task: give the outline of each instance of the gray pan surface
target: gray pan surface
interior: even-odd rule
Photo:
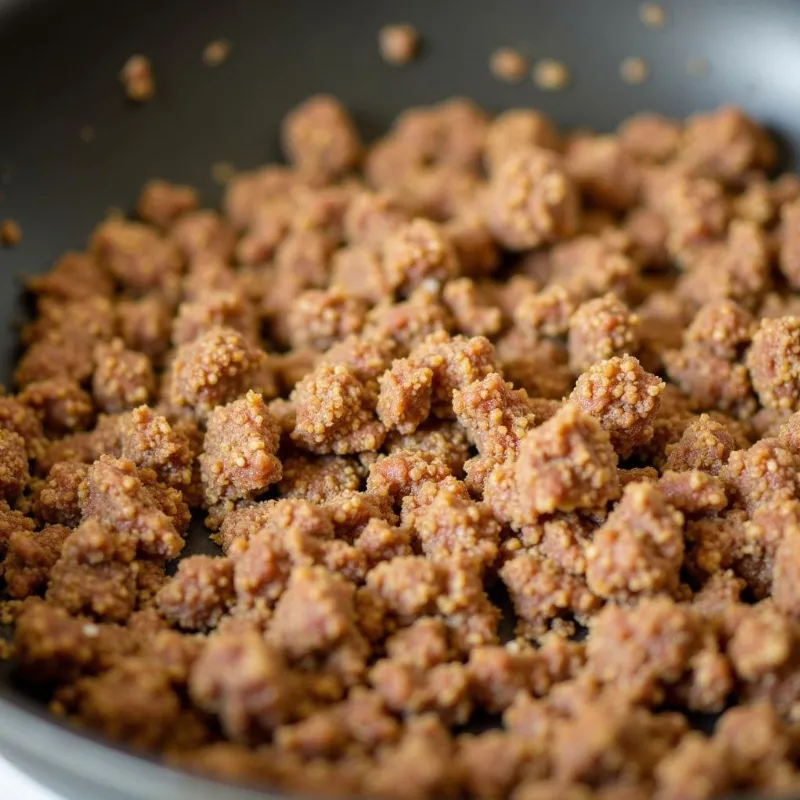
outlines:
[[[14,322],[24,310],[17,276],[44,270],[65,248],[82,248],[93,225],[113,206],[129,210],[144,179],[155,176],[199,186],[208,205],[220,199],[210,173],[214,162],[228,161],[243,169],[278,157],[277,126],[284,112],[313,92],[335,93],[353,110],[365,136],[377,135],[402,108],[466,94],[491,111],[526,105],[539,107],[564,126],[586,126],[605,131],[633,112],[647,109],[680,116],[726,103],[739,103],[783,136],[788,166],[800,137],[800,3],[795,0],[662,0],[669,23],[659,31],[645,28],[638,19],[638,0],[141,0],[123,4],[108,0],[0,0],[0,218],[13,217],[21,224],[25,239],[19,247],[0,252],[0,382],[9,379],[16,347]],[[73,800],[244,800],[271,795],[186,776],[56,723],[12,682],[7,666],[0,669],[0,751],[39,780]],[[529,56],[562,58],[570,67],[573,85],[566,91],[547,95],[527,80],[518,86],[506,86],[491,78],[486,63],[494,47],[513,44]],[[415,23],[426,42],[417,62],[400,70],[381,63],[375,43],[378,27],[393,20]],[[137,51],[152,58],[158,89],[154,102],[137,108],[125,102],[117,77],[122,63]],[[619,79],[619,61],[630,55],[645,57],[653,72],[649,82],[629,87]],[[206,43],[224,37],[234,43],[230,61],[214,70],[200,60]],[[700,79],[687,74],[687,60],[699,58],[709,63],[708,75]],[[79,134],[86,125],[94,128],[95,139],[85,143]]]

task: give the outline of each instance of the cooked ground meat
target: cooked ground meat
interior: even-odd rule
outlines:
[[[0,591],[15,603],[14,667],[67,719],[196,770],[294,792],[396,798],[707,800],[730,792],[790,795],[800,787],[796,725],[800,688],[800,411],[800,180],[769,176],[775,152],[765,132],[735,108],[700,114],[685,122],[640,113],[611,134],[561,133],[543,113],[519,107],[492,119],[465,98],[405,112],[383,139],[365,148],[348,111],[333,97],[315,96],[288,114],[281,133],[289,166],[270,166],[230,178],[221,212],[200,207],[196,190],[155,179],[144,186],[132,221],[113,215],[96,227],[87,253],[67,253],[30,285],[35,318],[22,329],[15,393],[0,395]],[[389,25],[380,35],[383,58],[401,64],[416,53],[414,37]],[[150,99],[147,63],[126,66],[126,87],[139,100]],[[564,84],[564,67],[540,61],[535,79],[547,89]],[[493,69],[517,78],[520,65],[500,52]],[[722,714],[710,734],[692,730],[700,714]]]

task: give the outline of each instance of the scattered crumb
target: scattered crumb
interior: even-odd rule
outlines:
[[[79,134],[81,140],[88,143],[94,140],[95,136],[95,130],[93,126],[89,125],[85,125],[80,129]]]
[[[508,83],[519,83],[525,78],[529,67],[527,59],[514,48],[505,46],[497,49],[492,55],[490,59],[490,70],[493,76],[499,80]]]
[[[151,100],[155,94],[155,84],[152,72],[152,65],[150,59],[142,55],[133,55],[125,64],[120,73],[120,79],[125,89],[126,97],[135,102],[145,102]]]
[[[237,171],[234,165],[229,162],[216,162],[211,169],[212,178],[216,184],[224,185],[236,175]]]
[[[707,59],[698,57],[688,59],[686,66],[686,70],[687,74],[693,77],[700,78],[706,77],[710,70],[710,64]]]
[[[403,23],[401,24],[387,24],[379,30],[378,38],[380,55],[385,62],[400,66],[411,62],[416,56],[419,45],[419,35],[416,29],[410,24]]]
[[[640,84],[646,81],[649,75],[649,66],[642,58],[633,56],[623,59],[620,65],[620,74],[624,82],[631,84]]]
[[[220,66],[229,58],[231,50],[231,43],[225,39],[219,39],[211,42],[206,46],[203,52],[203,61],[207,66],[212,67]]]
[[[535,64],[533,71],[533,80],[537,87],[546,91],[558,91],[562,89],[569,83],[570,75],[568,68],[563,62],[553,59],[543,59]]]
[[[12,219],[4,219],[0,225],[0,244],[7,247],[12,247],[18,245],[22,239],[22,231],[18,223]]]
[[[666,13],[664,9],[660,4],[651,2],[646,2],[641,4],[639,11],[640,20],[646,26],[650,28],[659,28],[664,26],[666,22]]]

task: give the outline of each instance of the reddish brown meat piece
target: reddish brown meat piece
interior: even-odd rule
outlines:
[[[755,332],[755,322],[751,314],[743,307],[731,300],[718,300],[705,305],[698,312],[685,332],[684,339],[688,345],[697,345],[724,359],[735,360],[741,357],[744,350],[749,344]]]
[[[554,512],[599,507],[618,496],[617,456],[611,445],[608,435],[593,418],[579,411],[575,406],[567,405],[546,422],[533,430],[522,440],[518,458],[496,468],[489,478],[485,490],[487,500],[501,519],[506,519],[514,525],[534,523],[541,515]]]
[[[84,521],[94,517],[99,523],[112,529],[120,536],[130,540],[142,555],[163,559],[170,559],[178,555],[183,547],[183,541],[170,518],[160,508],[141,480],[133,463],[125,459],[116,459],[103,455],[89,468],[86,481],[79,486],[79,497]]]
[[[47,273],[30,278],[26,284],[28,289],[38,297],[46,297],[63,301],[83,300],[96,296],[108,297],[113,293],[114,287],[110,276],[90,253],[67,252],[58,259]]]
[[[70,529],[62,525],[48,525],[38,532],[21,530],[11,534],[5,559],[2,563],[2,571],[8,595],[12,598],[22,599],[30,596],[47,585],[50,579],[53,566],[58,561],[64,541],[71,533]]]
[[[125,349],[122,340],[116,339],[110,343],[98,345],[94,354],[96,365],[92,383],[92,390],[95,402],[101,410],[112,414],[124,411],[147,402],[155,390],[155,379],[151,363],[145,354]]]
[[[191,211],[181,216],[173,225],[169,233],[169,238],[177,247],[187,262],[191,262],[199,258],[216,258],[226,262],[232,257],[236,244],[236,234],[232,225],[215,211],[205,209]]]
[[[271,397],[274,391],[272,376],[268,370],[266,353],[249,343],[238,331],[223,327],[214,327],[193,341],[178,347],[170,367],[169,386],[167,390],[168,400],[179,408],[189,407],[201,421],[217,406],[232,401],[250,389]]]
[[[622,458],[628,457],[634,449],[649,442],[653,435],[653,419],[660,405],[660,396],[664,388],[664,382],[643,369],[637,359],[631,356],[623,356],[594,364],[587,372],[580,376],[570,397],[570,401],[595,418],[608,433],[615,448]]]
[[[667,458],[665,469],[676,471],[702,470],[718,476],[731,453],[736,447],[736,443],[732,435],[724,426],[710,418],[707,414],[703,414],[699,419],[693,422],[686,428],[679,441],[667,446]]]
[[[566,170],[576,182],[587,198],[600,207],[615,210],[625,210],[634,205],[638,198],[640,175],[638,164],[620,140],[613,136],[597,136],[593,137],[576,137],[568,147],[565,157]]]
[[[653,485],[646,483],[635,483],[627,486],[618,505],[595,534],[587,552],[587,579],[589,587],[601,597],[624,599],[642,594],[649,595],[661,592],[673,592],[677,589],[684,548],[682,531],[683,516],[667,503],[664,495]]]
[[[580,209],[579,191],[567,174],[558,156],[551,151],[533,147],[526,150],[513,151],[494,171],[486,197],[485,220],[494,237],[507,249],[524,250],[571,236],[577,231]]]
[[[311,289],[300,294],[288,313],[286,323],[289,342],[293,348],[303,348],[308,347],[324,352],[336,343],[361,331],[366,317],[367,305],[363,300],[347,295],[339,289],[317,290]]]
[[[28,460],[24,439],[18,434],[11,431],[0,429],[0,495],[7,501],[13,501],[22,491],[30,480],[28,468]]]
[[[101,264],[127,289],[136,294],[141,294],[153,290],[158,290],[172,296],[176,293],[182,265],[179,251],[172,243],[160,237],[156,231],[142,224],[114,219],[110,219],[95,230],[91,242],[92,252]]]
[[[736,107],[727,106],[710,113],[693,115],[687,122],[678,159],[682,170],[690,175],[715,179],[725,182],[734,183],[741,179],[746,172],[753,168],[769,169],[776,156],[775,148],[768,134]]]
[[[292,436],[293,440],[311,452],[322,454],[333,453],[340,455],[375,450],[381,445],[386,435],[386,428],[374,415],[375,397],[371,387],[362,382],[353,368],[342,363],[326,363],[319,366],[296,386],[291,396],[296,408],[296,420]]]
[[[172,321],[172,309],[170,304],[161,294],[153,293],[138,299],[121,299],[116,308],[120,336],[128,349],[142,352],[158,364],[169,345],[169,338]]]
[[[637,606],[628,609],[610,604],[594,619],[591,628],[592,632],[587,645],[588,669],[602,682],[618,681],[632,700],[657,703],[663,695],[665,685],[677,683],[690,666],[691,656],[701,647],[699,621],[688,606],[681,606],[664,597],[642,599]]]
[[[737,450],[731,453],[727,463],[720,472],[720,476],[726,484],[733,498],[750,511],[754,510],[758,505],[781,497],[795,497],[800,490],[800,476],[798,476],[798,457],[792,452],[782,447],[778,439],[763,439],[746,450]]]
[[[442,298],[454,318],[454,331],[470,336],[482,335],[487,337],[498,333],[502,325],[502,313],[499,308],[485,304],[479,296],[477,286],[469,277],[450,281],[444,286]]]
[[[33,486],[33,506],[37,517],[44,523],[64,525],[68,527],[75,527],[81,520],[81,511],[79,500],[79,487],[88,474],[88,466],[82,463],[69,461],[55,463],[45,480]]]
[[[264,403],[261,396],[251,391],[244,397],[225,406],[218,406],[208,417],[204,443],[204,451],[199,457],[205,499],[209,506],[219,503],[251,498],[282,478],[281,465],[275,454],[280,441],[280,428]]]
[[[305,178],[314,183],[325,184],[347,172],[356,166],[361,156],[362,146],[354,125],[344,107],[333,97],[318,95],[306,101],[288,114],[282,123],[282,146],[289,160]]]
[[[349,685],[358,680],[364,671],[369,648],[358,629],[353,596],[353,587],[341,577],[329,572],[324,567],[298,567],[292,574],[286,591],[279,600],[266,637],[284,654],[291,664],[305,659],[316,658],[324,665],[324,670]]]
[[[0,400],[0,429],[17,434],[22,438],[29,459],[37,459],[43,456],[45,448],[45,440],[41,423],[33,410],[22,403],[19,399],[9,396],[2,396]]]
[[[556,151],[560,150],[560,136],[552,121],[540,112],[530,109],[511,109],[497,116],[488,127],[486,135],[484,157],[488,171],[493,174],[508,156],[517,151],[532,147],[539,147]]]
[[[228,611],[234,600],[233,577],[233,566],[227,559],[200,555],[188,557],[182,560],[174,577],[163,586],[156,596],[156,603],[160,612],[167,620],[176,624],[185,630],[198,630],[202,631],[214,628],[224,614]]]
[[[262,739],[278,726],[292,718],[296,701],[300,698],[300,687],[296,678],[288,669],[280,652],[268,645],[258,633],[250,631],[243,635],[219,634],[212,636],[192,668],[189,683],[189,691],[193,700],[200,708],[217,715],[226,734],[235,741],[250,742]]]
[[[181,303],[177,311],[177,316],[172,325],[172,343],[177,346],[193,341],[209,330],[218,326],[234,329],[255,345],[259,342],[259,321],[254,307],[241,293],[234,291],[223,291],[207,290],[193,300]]]
[[[795,410],[800,406],[800,372],[797,367],[800,363],[800,321],[795,316],[763,320],[753,337],[753,344],[747,354],[746,362],[755,391],[762,405],[769,408]]]
[[[169,228],[180,216],[196,209],[199,204],[199,198],[197,190],[190,186],[173,184],[163,180],[155,179],[145,184],[138,198],[136,209],[138,215],[144,222],[152,224],[164,229]]]
[[[644,111],[629,118],[618,127],[619,139],[623,147],[636,158],[641,161],[656,163],[662,163],[670,159],[678,149],[681,143],[682,125],[679,121]]]
[[[445,463],[451,472],[456,475],[460,474],[469,455],[470,445],[466,431],[459,423],[443,421],[420,427],[412,434],[392,434],[387,438],[386,449],[389,454],[399,450],[404,450],[432,454]]]
[[[535,337],[542,336],[556,337],[565,335],[568,331],[570,318],[576,309],[573,299],[567,290],[560,283],[547,287],[540,292],[527,295],[521,299],[514,311],[514,322],[519,328]]]
[[[328,456],[317,458],[301,456],[294,456],[283,460],[283,476],[278,487],[281,497],[306,499],[312,502],[321,503],[347,492],[356,491],[360,488],[363,472],[356,461],[344,457]]]
[[[635,355],[640,345],[640,322],[638,316],[630,311],[626,305],[614,295],[610,294],[582,303],[569,320],[569,354],[570,368],[576,373],[584,372],[594,364],[618,356]]]
[[[382,266],[390,287],[407,295],[416,287],[427,281],[443,282],[457,276],[460,268],[455,250],[443,232],[436,224],[424,219],[418,218],[401,227],[385,240],[381,249]]]
[[[46,433],[60,435],[86,429],[94,419],[94,409],[91,396],[81,388],[76,381],[66,378],[53,378],[28,384],[19,396],[19,401],[34,410],[40,418]]]

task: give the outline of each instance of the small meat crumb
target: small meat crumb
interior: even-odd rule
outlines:
[[[142,55],[133,55],[125,64],[120,73],[120,79],[123,85],[127,97],[132,101],[140,103],[151,100],[155,94],[155,83],[150,59]]]
[[[667,17],[664,9],[659,3],[646,2],[641,4],[639,11],[640,20],[647,28],[662,28],[666,23]]]
[[[22,239],[22,231],[20,225],[13,219],[7,218],[0,223],[0,242],[3,246],[10,247],[18,246]]]
[[[568,67],[563,62],[553,59],[548,58],[538,61],[534,66],[532,75],[535,85],[542,90],[553,92],[562,90],[567,86],[570,80],[570,73]]]
[[[515,48],[505,46],[497,49],[491,56],[489,64],[492,75],[500,81],[511,84],[520,83],[525,77],[529,68],[528,60]]]
[[[203,61],[206,66],[213,67],[219,66],[228,60],[231,52],[231,43],[225,39],[219,39],[211,42],[204,48],[203,55]]]
[[[378,35],[379,51],[382,59],[387,63],[398,66],[402,66],[408,64],[416,57],[420,42],[419,35],[415,27],[406,23],[384,25],[380,30]]]
[[[620,74],[623,81],[629,84],[640,84],[645,82],[649,76],[649,66],[645,60],[639,57],[630,56],[624,59],[620,65]]]

